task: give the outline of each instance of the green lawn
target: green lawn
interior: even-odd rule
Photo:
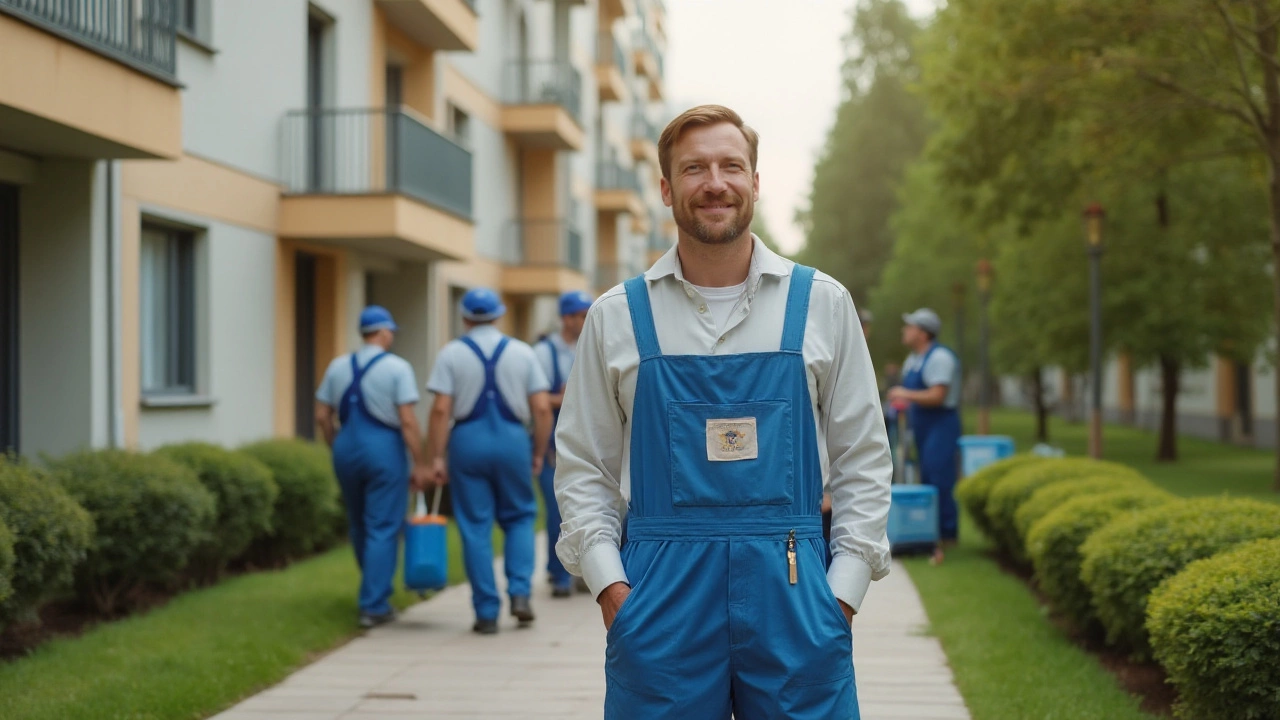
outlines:
[[[154,612],[97,627],[81,637],[54,641],[40,647],[32,656],[0,666],[0,718],[7,720],[182,720],[208,717],[254,692],[278,682],[308,660],[357,634],[355,595],[359,578],[350,549],[344,546],[276,572],[255,573],[183,595]],[[450,582],[462,582],[465,576],[456,528],[450,525]],[[400,590],[393,601],[401,609],[417,600],[416,595]]]
[[[943,565],[934,568],[922,559],[906,559],[906,566],[923,599],[931,624],[931,632],[940,639],[974,720],[1128,720],[1154,717],[1139,710],[1137,699],[1127,693],[1095,658],[1072,643],[1049,621],[1044,610],[1021,580],[1002,571],[989,555],[990,545],[963,516],[960,545],[949,552]],[[1108,459],[1134,466],[1159,484],[1180,495],[1247,495],[1280,501],[1280,496],[1270,491],[1274,459],[1272,453],[1188,438],[1179,439],[1181,459],[1175,464],[1154,463],[1156,439],[1152,433],[1125,427],[1107,426],[1104,438],[1104,455]],[[992,415],[992,433],[1013,436],[1020,452],[1034,446],[1034,418],[1027,413],[997,412]],[[1076,455],[1084,455],[1087,445],[1087,426],[1050,419],[1050,443]],[[966,417],[966,430],[977,427],[974,417]]]

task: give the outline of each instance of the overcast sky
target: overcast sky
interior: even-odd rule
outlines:
[[[792,221],[796,208],[802,206],[810,188],[813,165],[833,121],[840,94],[840,66],[843,58],[842,39],[852,24],[848,13],[855,0],[667,0],[669,49],[666,60],[666,89],[671,110],[678,112],[700,103],[720,103],[735,109],[761,136],[760,156],[761,202],[772,232],[785,252],[795,251],[803,237]],[[906,0],[917,16],[932,11],[934,0]]]

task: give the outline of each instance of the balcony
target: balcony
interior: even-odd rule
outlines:
[[[598,212],[607,214],[628,213],[634,217],[645,215],[645,205],[641,194],[639,182],[635,170],[631,168],[624,168],[613,162],[602,162],[597,167],[597,184],[595,192],[595,205]]]
[[[569,222],[562,219],[513,221],[508,227],[506,256],[512,261],[503,271],[502,290],[514,295],[552,295],[575,289],[587,289],[588,283],[583,267],[584,253],[582,233]]]
[[[182,152],[181,125],[182,103],[175,73],[176,39],[175,4],[170,0],[80,0],[75,3],[51,0],[0,0],[0,145],[35,157],[70,157],[88,159],[178,158]]]
[[[523,146],[577,151],[582,149],[585,137],[581,117],[582,78],[580,72],[568,62],[556,61],[530,61],[516,60],[508,64],[504,79],[502,119],[503,131],[512,136]]]
[[[476,11],[476,0],[376,0],[377,6],[382,9],[389,23],[399,29],[415,42],[423,46],[437,50],[474,52],[478,46],[478,19]]]
[[[634,35],[633,48],[634,59],[637,74],[647,80],[648,96],[649,101],[659,101],[663,99],[663,90],[662,81],[665,68],[665,61],[646,23],[636,30]]]
[[[614,21],[632,16],[636,13],[636,0],[599,0],[599,13],[600,27],[607,28],[611,26]]]
[[[472,157],[470,151],[426,125],[408,111],[381,109],[321,109],[290,112],[285,118],[283,132],[283,176],[287,189],[280,208],[280,237],[331,243],[413,260],[465,260],[474,256],[472,212]]]
[[[626,101],[629,97],[626,82],[626,54],[611,32],[603,32],[598,35],[596,64],[595,68],[597,84],[602,102]]]
[[[635,112],[632,117],[630,137],[630,145],[633,161],[638,162],[649,162],[655,170],[660,168],[660,163],[658,143],[662,132],[657,125],[641,112]]]

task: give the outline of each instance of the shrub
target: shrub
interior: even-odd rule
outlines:
[[[1026,545],[1034,567],[1038,586],[1060,613],[1078,627],[1083,628],[1096,620],[1093,610],[1091,593],[1080,577],[1081,556],[1080,548],[1091,535],[1118,518],[1131,515],[1138,511],[1177,500],[1173,495],[1158,489],[1137,486],[1096,495],[1081,497],[1066,501],[1033,524],[1028,532]]]
[[[1195,560],[1209,557],[1245,541],[1280,536],[1280,506],[1255,500],[1216,498],[1199,498],[1143,511],[1130,518],[1111,524],[1088,539],[1082,547],[1082,578],[1091,591],[1098,617],[1107,631],[1108,642],[1130,649],[1141,659],[1148,655],[1145,615],[1148,597],[1158,584]]]
[[[1117,483],[1131,481],[1146,482],[1142,476],[1130,468],[1116,463],[1076,457],[1078,458],[1054,458],[1038,464],[1017,469],[998,481],[991,490],[987,501],[986,515],[993,531],[996,543],[1013,559],[1025,563],[1028,559],[1026,550],[1016,530],[1014,516],[1019,507],[1038,489],[1061,482],[1080,478],[1105,476],[1113,478]]]
[[[177,579],[192,555],[210,536],[216,505],[214,496],[201,485],[193,471],[166,458],[119,450],[77,452],[52,463],[59,480],[74,499],[91,514],[97,529],[87,557],[76,572],[76,584],[82,596],[93,601],[101,612],[111,613],[132,599],[133,592],[148,583],[167,584]]]
[[[1266,720],[1280,716],[1280,539],[1268,539],[1248,543],[1210,558],[1196,561],[1158,586],[1149,599],[1146,625],[1156,657],[1179,692],[1178,716],[1200,720]]]
[[[987,519],[985,510],[988,496],[993,486],[1010,472],[1034,463],[1043,462],[1047,458],[1027,453],[1012,456],[986,466],[958,483],[955,488],[954,495],[981,531],[990,538],[995,539]]]
[[[338,488],[327,450],[322,445],[299,439],[272,439],[246,446],[242,451],[269,467],[279,491],[273,507],[272,533],[255,545],[255,556],[264,561],[273,562],[299,556],[326,546],[335,539],[335,529],[343,514]]]
[[[0,521],[6,524],[14,535],[13,549],[15,560],[12,597],[0,602],[0,626],[29,619],[44,601],[70,586],[76,569],[84,560],[92,542],[94,526],[90,515],[46,474],[22,462],[0,460]]]
[[[7,600],[11,596],[13,589],[13,573],[15,556],[13,550],[14,536],[2,520],[0,520],[0,602]]]
[[[1051,484],[1035,489],[1014,514],[1014,527],[1022,547],[1026,548],[1028,534],[1032,525],[1042,517],[1069,500],[1140,486],[1156,487],[1144,479],[1136,479],[1126,475],[1117,476],[1105,474],[1100,476],[1086,476]]]
[[[230,561],[242,555],[253,541],[270,533],[275,500],[279,492],[271,471],[267,466],[250,456],[205,443],[188,443],[161,448],[156,453],[182,464],[194,471],[202,485],[214,495],[217,501],[217,512],[212,537],[197,553],[191,564],[204,577],[217,577]]]

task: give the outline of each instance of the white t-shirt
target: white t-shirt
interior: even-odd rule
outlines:
[[[733,286],[723,287],[711,287],[693,286],[703,297],[706,301],[706,305],[716,324],[718,334],[723,332],[738,302],[744,294],[746,289],[746,281]]]

